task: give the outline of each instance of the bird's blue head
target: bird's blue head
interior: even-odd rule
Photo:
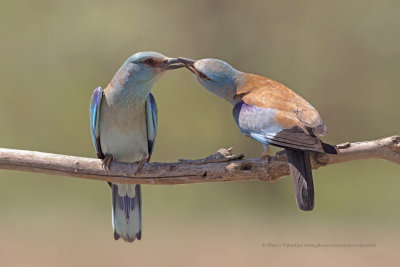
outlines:
[[[237,102],[234,98],[237,92],[237,84],[241,82],[242,78],[241,76],[241,72],[235,69],[227,63],[221,60],[215,59],[209,59],[193,60],[185,58],[178,58],[179,62],[185,65],[185,67],[191,71],[199,82],[204,87],[209,91],[226,100],[232,103]]]
[[[145,87],[151,87],[167,70],[176,69],[183,66],[180,64],[175,64],[179,61],[175,58],[169,58],[159,53],[155,52],[138,52],[127,59],[115,75],[113,79],[116,84],[126,89]]]

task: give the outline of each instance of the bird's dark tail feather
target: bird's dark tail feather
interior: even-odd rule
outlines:
[[[292,176],[295,190],[297,204],[300,209],[306,211],[311,211],[314,207],[314,192],[312,172],[309,151],[296,150],[285,148],[286,153],[290,171]]]

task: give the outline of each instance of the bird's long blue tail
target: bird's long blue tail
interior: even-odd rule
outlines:
[[[117,241],[120,237],[124,240],[128,242],[133,242],[137,238],[139,241],[141,238],[142,229],[141,206],[141,186],[132,184],[112,184],[112,218],[114,233],[114,237]]]

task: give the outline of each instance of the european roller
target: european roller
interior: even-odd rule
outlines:
[[[261,76],[242,72],[235,69],[226,62],[216,59],[209,59],[195,60],[179,58],[180,62],[184,64],[194,75],[201,85],[209,91],[233,104],[233,117],[240,130],[243,134],[260,142],[264,145],[263,157],[267,158],[269,154],[269,145],[281,147],[285,149],[294,185],[297,203],[300,209],[307,211],[314,208],[314,191],[310,155],[310,151],[337,154],[335,147],[322,142],[317,136],[325,136],[327,129],[317,110],[309,103],[297,94],[285,86],[271,79]]]
[[[157,108],[155,100],[150,92],[154,83],[168,70],[181,67],[175,58],[170,58],[155,52],[139,52],[128,58],[116,73],[111,81],[103,91],[99,86],[93,92],[90,105],[90,126],[92,138],[98,157],[103,160],[103,165],[108,169],[112,160],[124,162],[139,162],[138,172],[142,166],[150,160],[154,146],[157,130]],[[112,191],[112,222],[115,240],[122,239],[132,243],[136,238],[140,241],[142,232],[142,211],[141,186],[132,184],[110,184]]]

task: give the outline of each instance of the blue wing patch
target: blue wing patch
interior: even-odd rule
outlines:
[[[242,101],[234,105],[233,116],[235,121],[242,133],[268,146],[269,144],[281,147],[286,147],[296,149],[313,151],[324,152],[321,141],[313,134],[311,130],[308,133],[306,127],[303,129],[298,126],[289,129],[283,127],[274,120],[275,117],[278,110],[271,108],[263,108],[247,104]]]
[[[156,102],[152,94],[150,92],[148,99],[146,103],[146,117],[147,127],[148,145],[149,161],[151,156],[154,149],[155,142],[157,133],[158,118],[157,115],[158,111],[157,107]]]
[[[274,119],[277,112],[277,109],[267,108],[262,108],[246,104],[242,101],[234,106],[233,112],[233,116],[235,121],[242,133],[251,137],[262,143],[269,143],[268,139],[272,137],[283,129],[283,127],[276,123]]]
[[[92,141],[95,147],[98,158],[104,158],[104,155],[101,149],[100,138],[99,119],[100,115],[100,111],[103,94],[103,89],[102,91],[101,87],[97,87],[93,92],[90,104],[90,126]]]

